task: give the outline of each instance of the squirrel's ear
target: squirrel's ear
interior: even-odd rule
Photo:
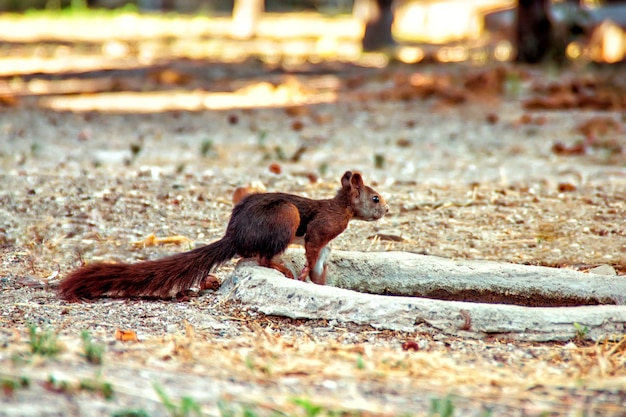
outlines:
[[[364,187],[364,183],[362,177],[359,173],[356,173],[351,176],[350,181],[353,187],[358,189],[362,189]]]
[[[343,187],[348,187],[350,184],[350,180],[352,176],[352,172],[350,171],[346,171],[343,175],[341,179],[342,188]]]

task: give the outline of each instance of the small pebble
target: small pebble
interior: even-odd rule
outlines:
[[[616,271],[612,266],[605,264],[606,265],[601,265],[596,267],[589,270],[589,274],[590,273],[601,275],[614,276],[618,275]]]

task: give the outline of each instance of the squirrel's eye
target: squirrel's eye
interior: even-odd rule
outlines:
[[[380,200],[378,196],[374,196],[373,195],[372,200],[374,203],[379,203]]]

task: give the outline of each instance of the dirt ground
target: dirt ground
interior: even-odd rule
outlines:
[[[178,301],[104,299],[70,305],[55,294],[56,282],[81,264],[104,260],[129,262],[160,257],[219,239],[228,220],[233,190],[249,184],[319,198],[332,196],[345,169],[357,170],[390,202],[390,214],[374,224],[354,222],[332,245],[336,250],[407,251],[453,258],[484,259],[585,270],[610,264],[623,280],[626,269],[626,114],[623,106],[551,106],[560,97],[538,86],[593,79],[597,74],[530,69],[522,80],[498,69],[393,66],[383,70],[319,65],[294,74],[247,69],[252,76],[237,79],[237,69],[222,66],[220,86],[235,91],[248,83],[272,100],[284,85],[289,99],[279,106],[150,112],[73,111],[71,99],[55,110],[45,98],[29,97],[0,106],[0,383],[0,416],[107,415],[301,415],[626,416],[626,340],[622,334],[597,343],[586,341],[582,325],[579,338],[566,344],[515,343],[505,340],[473,340],[383,331],[363,326],[344,326],[332,321],[301,321],[261,315],[243,305],[221,304],[212,290]],[[62,350],[56,355],[32,354],[31,325],[57,336]],[[104,350],[101,364],[90,363],[80,334],[85,329]],[[189,238],[180,245],[133,246],[151,234]],[[233,262],[216,273],[221,279],[232,270]],[[127,342],[123,331],[137,332]],[[553,102],[536,105],[545,96]],[[272,81],[269,91],[261,79]],[[167,393],[159,398],[158,386]]]

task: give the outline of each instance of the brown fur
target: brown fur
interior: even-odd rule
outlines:
[[[111,264],[99,263],[83,267],[75,271],[60,283],[60,296],[70,301],[108,296],[127,297],[152,297],[167,298],[197,285],[215,268],[237,255],[257,258],[260,265],[274,268],[291,277],[291,272],[284,266],[273,261],[274,257],[284,252],[290,243],[299,238],[304,238],[307,264],[298,278],[304,281],[308,275],[314,283],[324,284],[326,272],[315,267],[321,252],[331,240],[344,231],[352,218],[369,221],[381,218],[388,210],[384,199],[375,191],[364,184],[361,175],[347,171],[341,179],[342,187],[333,199],[316,200],[284,193],[267,193],[246,195],[233,209],[224,237],[216,242],[194,250],[160,259],[131,264]]]

